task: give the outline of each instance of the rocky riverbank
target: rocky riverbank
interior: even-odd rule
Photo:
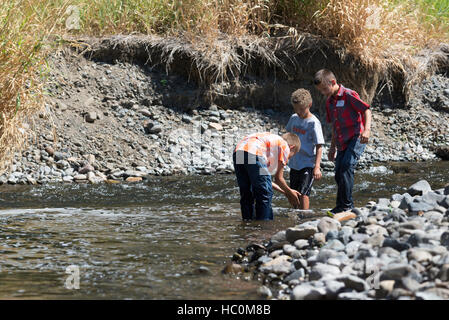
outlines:
[[[152,175],[233,173],[232,151],[237,141],[244,135],[258,131],[282,132],[291,112],[281,112],[275,104],[272,109],[258,109],[245,105],[204,105],[195,103],[193,85],[180,76],[159,71],[148,65],[140,65],[118,61],[111,63],[90,60],[68,49],[59,52],[49,58],[50,71],[47,102],[42,111],[23,125],[25,129],[33,134],[26,149],[16,155],[12,166],[0,176],[0,184],[30,184],[54,182],[65,182],[97,183],[101,182],[140,181]],[[372,139],[360,161],[359,168],[366,168],[377,162],[398,161],[424,161],[436,159],[438,153],[449,147],[449,78],[436,74],[412,89],[419,94],[401,109],[373,102],[373,116]],[[321,120],[327,136],[322,165],[324,171],[333,170],[333,163],[327,160],[327,147],[329,143],[329,129],[319,106],[315,105],[312,110]],[[183,102],[183,107],[176,107]]]
[[[390,199],[384,198],[368,203],[365,207],[354,209],[357,218],[341,222],[329,217],[311,220],[278,232],[266,243],[252,243],[244,249],[240,247],[233,257],[233,261],[223,270],[228,273],[251,272],[263,285],[259,290],[260,294],[268,298],[305,300],[310,299],[426,299],[449,299],[449,186],[434,191],[426,180],[422,180],[410,186],[407,193],[392,195]]]

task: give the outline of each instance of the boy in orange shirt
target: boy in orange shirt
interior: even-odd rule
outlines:
[[[300,205],[299,198],[300,194],[288,186],[283,176],[285,166],[290,158],[300,149],[301,145],[299,138],[295,134],[289,133],[285,133],[282,137],[268,132],[263,133],[256,133],[243,138],[237,145],[233,154],[233,162],[241,197],[240,203],[243,220],[273,220],[272,202],[273,188],[286,195],[291,205],[296,208]],[[274,183],[271,179],[272,174],[274,174]]]

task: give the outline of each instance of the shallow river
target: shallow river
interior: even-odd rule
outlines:
[[[250,299],[257,299],[258,282],[220,273],[238,247],[244,247],[252,241],[261,241],[282,230],[299,222],[294,210],[288,210],[288,203],[283,196],[276,194],[274,200],[275,221],[269,222],[241,222],[238,189],[233,175],[183,177],[156,177],[139,184],[99,185],[77,184],[59,184],[43,186],[0,186],[0,299]],[[395,173],[387,174],[357,174],[354,195],[357,206],[363,206],[370,200],[405,192],[407,187],[421,179],[427,179],[434,189],[440,188],[449,182],[449,162],[398,164],[387,166]],[[332,175],[327,175],[315,185],[315,191],[311,199],[311,207],[317,210],[334,207],[336,189]],[[65,283],[74,284],[66,270],[72,264],[79,273],[79,289],[67,289]],[[209,272],[201,273],[199,267],[207,267]]]

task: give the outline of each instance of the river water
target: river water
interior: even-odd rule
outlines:
[[[167,177],[153,177],[140,184],[93,185],[85,184],[59,184],[40,186],[0,186],[0,299],[258,299],[256,291],[261,284],[245,276],[225,275],[220,273],[238,247],[246,247],[250,242],[266,240],[278,231],[297,224],[299,220],[295,211],[288,209],[288,203],[282,195],[276,194],[274,198],[275,221],[269,222],[241,222],[238,190],[234,175]],[[387,164],[390,174],[368,174],[357,172],[354,197],[357,206],[364,206],[368,201],[390,196],[394,193],[404,193],[410,184],[425,178],[435,190],[449,182],[449,162]],[[311,207],[317,211],[334,206],[336,189],[332,174],[327,174],[315,184],[315,192],[311,198]],[[66,280],[72,275],[65,272],[70,265],[79,271],[79,289],[68,289],[65,283],[76,284]],[[206,267],[209,272],[201,272]]]

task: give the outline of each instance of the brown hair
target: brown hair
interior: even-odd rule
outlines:
[[[335,80],[336,82],[336,78],[333,72],[327,69],[322,69],[318,71],[317,71],[314,77],[313,83],[315,84],[313,85],[318,85],[322,83],[330,84],[332,80]]]
[[[291,96],[291,103],[294,105],[306,106],[307,107],[311,105],[312,103],[312,98],[310,92],[307,90],[302,88],[293,92]]]
[[[294,152],[298,152],[300,150],[301,146],[301,142],[299,138],[296,134],[289,132],[284,134],[283,133],[282,138],[288,143],[289,147],[291,145],[295,145]],[[292,149],[291,151],[293,151]]]

